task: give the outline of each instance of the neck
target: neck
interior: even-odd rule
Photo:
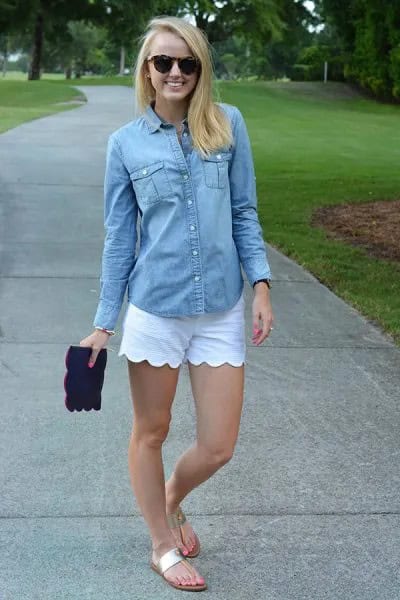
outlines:
[[[187,116],[188,106],[188,102],[184,100],[181,102],[173,102],[169,103],[164,101],[156,100],[154,108],[155,112],[163,119],[167,122],[173,124],[181,123]]]

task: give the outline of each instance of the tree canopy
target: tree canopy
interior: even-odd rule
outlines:
[[[357,83],[377,96],[388,99],[393,98],[400,98],[400,2],[396,0],[392,2],[382,2],[382,0],[318,0],[317,6],[322,20],[328,24],[340,42],[344,65],[344,74],[347,79]]]
[[[315,0],[315,10],[312,14],[305,6],[305,0],[26,0],[0,0],[0,52],[6,61],[7,53],[18,46],[29,54],[29,79],[39,79],[43,65],[64,70],[67,74],[74,70],[76,77],[82,72],[110,71],[124,73],[125,54],[131,66],[137,50],[137,42],[149,19],[154,15],[170,14],[189,18],[205,31],[215,51],[217,72],[222,77],[254,76],[268,78],[288,76],[295,79],[322,79],[323,62],[328,60],[330,78],[352,81],[382,98],[400,98],[400,0],[388,3],[377,0]],[[315,29],[317,25],[323,26],[322,32]]]

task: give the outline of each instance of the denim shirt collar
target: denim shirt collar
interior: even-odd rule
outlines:
[[[166,121],[159,116],[154,110],[154,101],[152,104],[147,106],[144,115],[146,119],[147,123],[149,127],[150,133],[154,133],[162,127],[169,127],[172,125]],[[182,121],[185,130],[187,128],[188,124],[187,117]]]

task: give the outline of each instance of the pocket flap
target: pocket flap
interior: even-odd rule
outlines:
[[[129,175],[132,180],[137,180],[145,178],[151,175],[157,171],[163,168],[164,164],[162,160],[149,165],[141,167],[141,168],[134,171]]]

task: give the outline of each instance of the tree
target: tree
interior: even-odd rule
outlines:
[[[32,43],[31,60],[28,79],[40,79],[44,41],[45,37],[55,36],[64,30],[66,21],[75,20],[88,20],[99,17],[105,9],[104,0],[0,0],[0,27],[9,32],[29,32],[32,37]]]
[[[313,33],[310,32],[309,27],[314,26],[318,23],[318,19],[307,10],[302,2],[293,2],[293,0],[280,0],[280,15],[283,22],[284,23],[281,34],[278,39],[272,39],[265,44],[264,61],[264,70],[260,70],[259,74],[264,76],[281,77],[289,75],[292,67],[302,49],[310,45],[313,39]]]
[[[102,25],[107,29],[111,43],[118,45],[120,51],[119,72],[122,76],[125,70],[126,55],[131,56],[130,62],[133,63],[133,56],[137,40],[142,33],[149,19],[154,15],[158,14],[167,8],[167,3],[163,1],[151,0],[137,0],[133,3],[132,0],[106,0],[106,9],[101,20]]]
[[[357,83],[377,96],[385,99],[400,98],[400,1],[385,3],[380,0],[318,0],[318,9],[325,21],[334,29],[336,34],[340,39],[344,50],[345,60],[344,73],[347,79]]]
[[[104,29],[82,21],[70,21],[57,36],[56,40],[47,39],[44,47],[43,64],[46,69],[52,70],[58,72],[63,71],[68,79],[74,74],[78,78],[86,71],[98,73],[109,71],[111,66],[104,49],[107,39],[107,33]]]

